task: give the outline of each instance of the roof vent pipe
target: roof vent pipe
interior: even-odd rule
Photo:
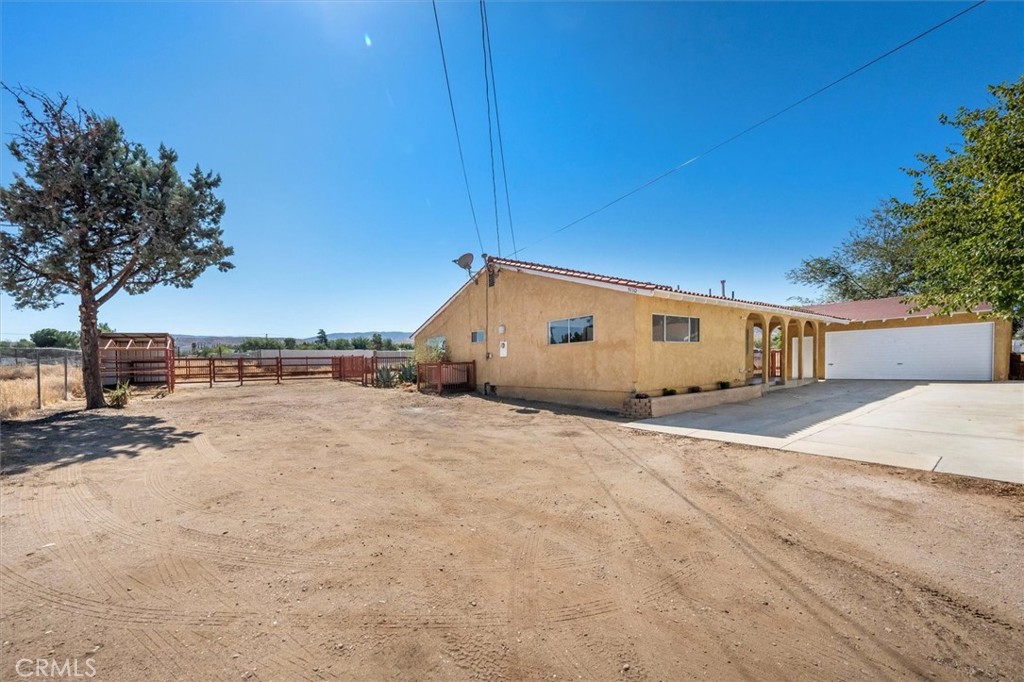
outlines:
[[[720,280],[721,284],[721,297],[724,298],[726,297],[726,281],[727,280],[724,279]]]
[[[734,299],[735,299],[735,293],[734,289],[731,293],[731,298]]]

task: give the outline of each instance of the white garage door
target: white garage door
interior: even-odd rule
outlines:
[[[826,379],[879,379],[988,381],[992,379],[993,355],[993,322],[874,330],[827,332],[825,345]]]

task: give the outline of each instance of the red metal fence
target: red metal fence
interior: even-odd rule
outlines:
[[[431,391],[441,393],[456,391],[472,391],[476,389],[475,361],[467,362],[417,363],[417,388],[422,391]]]

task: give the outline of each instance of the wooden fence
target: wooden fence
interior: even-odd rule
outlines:
[[[476,387],[475,361],[467,362],[417,363],[417,386],[419,390],[440,393],[457,391],[473,391]]]
[[[284,357],[274,356],[260,358],[239,357],[235,358],[176,358],[173,363],[173,371],[176,383],[207,383],[210,387],[219,382],[229,382],[243,385],[247,382],[260,381],[274,381],[278,384],[289,379],[318,378],[358,382],[365,386],[380,386],[380,369],[386,367],[393,368],[412,363],[411,357],[316,356]]]

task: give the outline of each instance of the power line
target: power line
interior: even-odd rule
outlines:
[[[503,147],[503,138],[499,110],[492,51],[486,7],[483,0],[480,1],[483,9],[487,49],[487,57],[490,65],[491,89],[494,102],[494,112],[499,144],[499,151],[509,225],[514,254],[518,251],[515,235],[509,193],[507,172]]]
[[[432,0],[432,4],[440,51],[452,117],[457,143],[461,166],[475,230],[481,252],[485,251],[483,243],[469,185],[465,162],[452,94],[448,69],[446,61],[437,9],[436,0]]]
[[[780,110],[679,164],[580,217],[570,222],[521,250],[524,250],[579,223],[584,221],[673,174],[749,133],[881,61],[946,25],[986,3],[988,0],[979,0],[978,2],[955,14],[875,58]]]
[[[492,128],[490,84],[489,74],[488,51],[486,20],[486,12],[484,4],[484,0],[480,0],[481,38],[482,43],[485,89],[485,97],[487,105],[487,117],[490,152],[491,174],[498,256],[502,256],[501,245],[499,215],[494,154],[494,142]]]

